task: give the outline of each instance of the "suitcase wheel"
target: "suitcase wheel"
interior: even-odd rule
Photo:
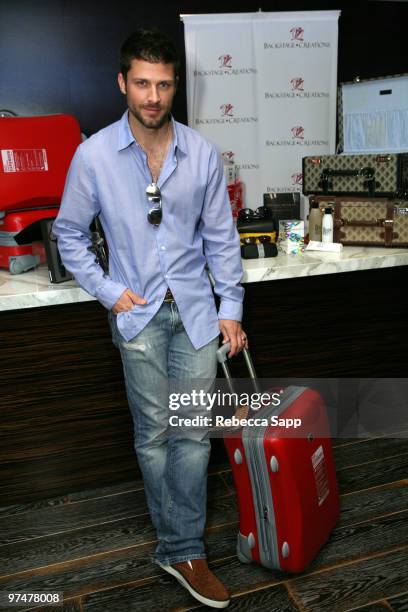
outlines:
[[[40,263],[40,257],[37,255],[31,255],[30,254],[26,255],[12,256],[9,259],[9,270],[10,274],[15,275],[22,273],[35,267]]]
[[[289,546],[287,542],[284,542],[282,546],[282,556],[285,560],[289,555],[290,553],[290,549]]]
[[[237,448],[234,453],[234,460],[236,464],[242,464],[243,460],[242,455],[239,449]]]
[[[252,532],[248,536],[244,536],[241,532],[238,532],[237,541],[237,545],[236,550],[237,556],[240,562],[245,563],[251,563],[252,561],[251,549],[255,548],[255,538]]]
[[[238,547],[237,548],[237,556],[239,560],[241,563],[250,564],[252,561],[252,559],[250,559],[242,553]]]
[[[273,473],[274,473],[278,472],[279,468],[279,464],[277,458],[274,456],[272,456],[270,460],[270,466]]]

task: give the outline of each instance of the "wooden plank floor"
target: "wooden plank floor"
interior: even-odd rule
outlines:
[[[234,554],[238,518],[231,474],[228,465],[214,466],[209,477],[209,494],[206,542],[210,565],[233,593],[230,610],[307,612],[360,610],[369,612],[393,610],[399,612],[408,610],[408,443],[408,431],[398,438],[382,437],[335,441],[334,450],[341,496],[341,518],[327,544],[306,572],[300,575],[290,575],[240,563]],[[208,609],[201,606],[175,581],[151,562],[156,537],[147,512],[142,482],[134,481],[107,488],[71,494],[58,498],[0,508],[0,591],[64,591],[64,604],[59,610],[80,612],[176,611]],[[57,610],[52,607],[21,607],[8,610]]]

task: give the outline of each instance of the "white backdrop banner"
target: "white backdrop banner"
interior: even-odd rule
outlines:
[[[233,158],[239,169],[239,176],[245,185],[244,200],[245,206],[255,208],[263,204],[263,193],[279,193],[302,192],[302,156],[335,153],[338,22],[340,11],[311,11],[303,12],[183,15],[187,68],[187,101],[189,125],[214,143],[225,159]]]

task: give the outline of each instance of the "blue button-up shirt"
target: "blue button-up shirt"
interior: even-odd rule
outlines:
[[[168,286],[172,291],[188,336],[196,349],[203,346],[219,334],[218,319],[241,320],[243,295],[239,237],[233,221],[221,160],[214,147],[197,132],[173,120],[173,139],[158,180],[162,196],[163,220],[157,228],[146,220],[151,204],[146,196],[146,187],[152,180],[145,153],[131,133],[127,110],[120,120],[96,133],[78,147],[69,170],[59,213],[53,227],[63,263],[83,288],[110,310],[126,288],[147,299],[147,305],[136,305],[129,311],[117,315],[118,328],[126,340],[133,338],[145,327],[161,306]],[[91,244],[89,225],[98,213],[101,221],[109,248],[109,275],[105,275],[88,248]],[[220,298],[220,307],[217,315],[212,290],[205,267],[206,262],[215,281],[215,291]]]

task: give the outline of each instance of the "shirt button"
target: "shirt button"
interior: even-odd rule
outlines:
[[[166,250],[166,247],[165,246],[161,246],[161,250],[164,251]]]

